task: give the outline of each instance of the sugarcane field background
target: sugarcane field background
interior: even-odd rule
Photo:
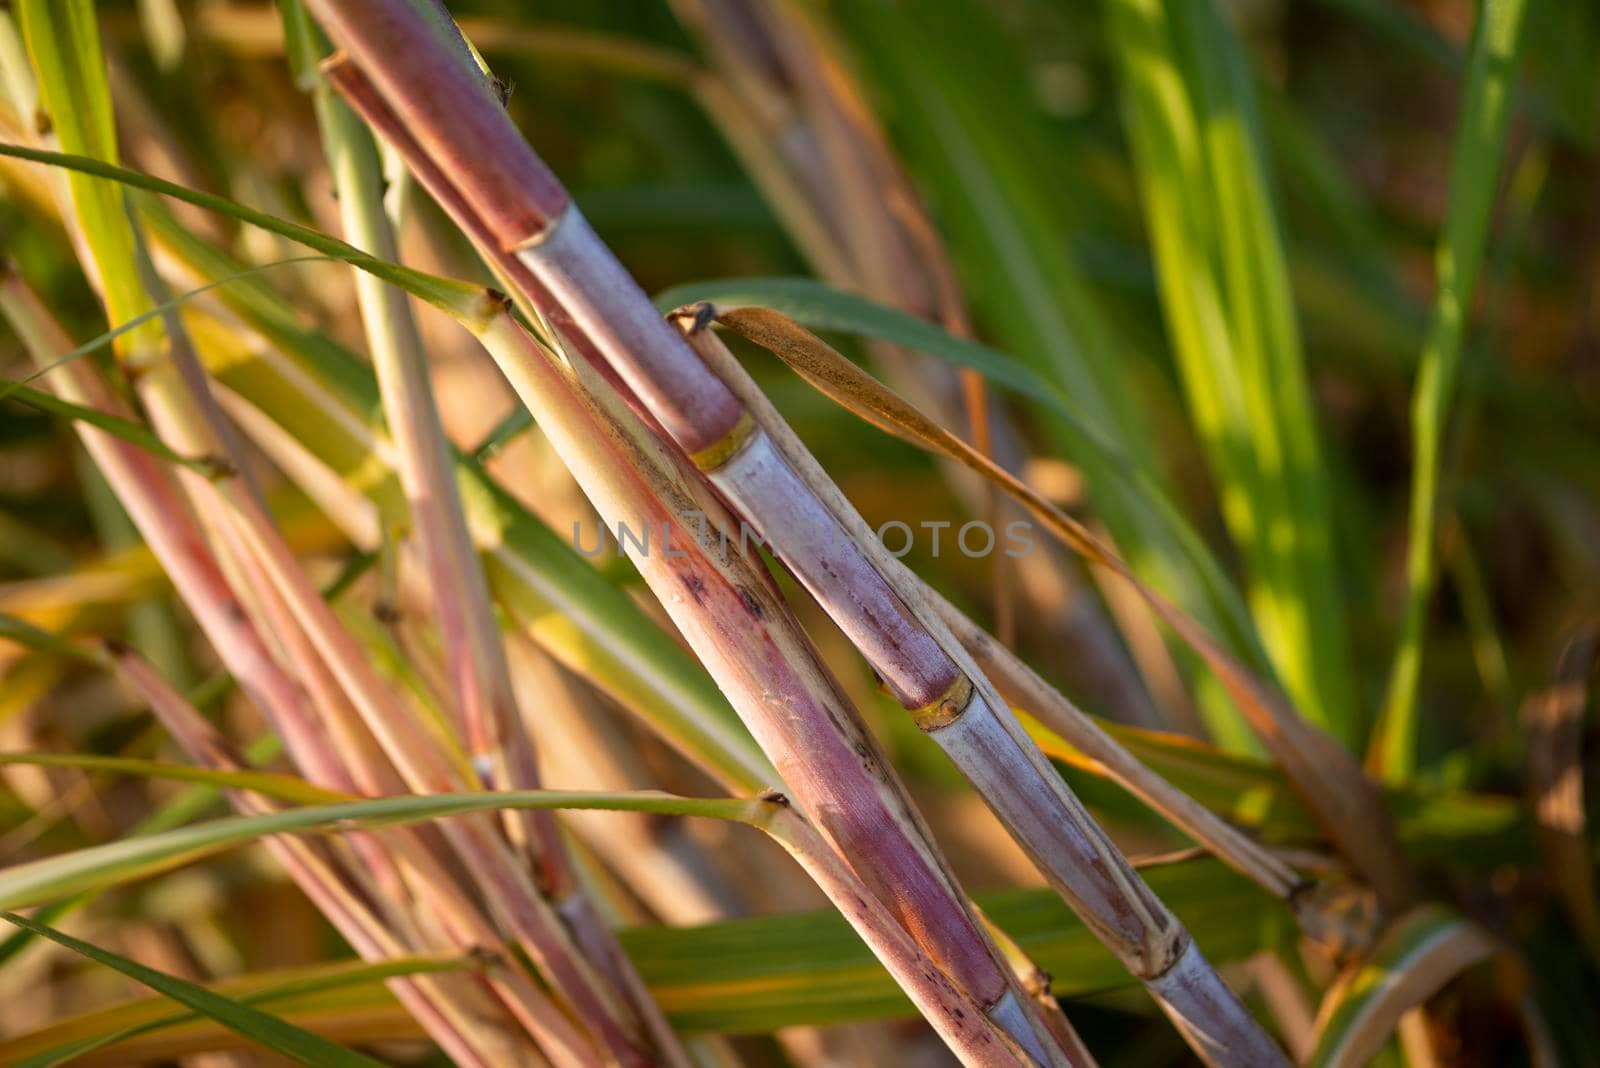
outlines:
[[[0,1065],[850,1068],[854,1066],[1600,1066],[1596,659],[1600,654],[1600,7],[1557,0],[9,0],[0,11]]]

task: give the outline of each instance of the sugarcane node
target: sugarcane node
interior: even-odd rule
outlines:
[[[700,471],[708,473],[724,465],[754,439],[757,426],[748,411],[741,411],[739,418],[728,432],[704,447],[691,453],[690,460]]]
[[[949,726],[957,720],[971,704],[975,693],[974,683],[964,674],[960,674],[936,699],[920,707],[909,710],[918,727],[926,732]]]
[[[552,217],[548,217],[531,232],[523,234],[520,238],[507,244],[504,251],[516,255],[533,252],[552,239],[567,219],[577,212],[575,205],[569,200],[563,204],[558,213]]]
[[[1165,975],[1177,965],[1194,941],[1187,929],[1174,921],[1163,928],[1152,931],[1146,941],[1145,951],[1148,971],[1145,978],[1156,979]]]

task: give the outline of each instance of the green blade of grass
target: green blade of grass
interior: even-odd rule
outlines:
[[[74,174],[96,177],[184,202],[271,232],[377,276],[455,317],[479,315],[482,287],[408,268],[367,254],[320,231],[247,206],[221,196],[197,190],[87,156],[52,151],[11,144],[0,144],[0,155],[62,168]],[[148,311],[148,300],[125,318]]]
[[[265,815],[216,820],[51,856],[0,870],[0,908],[17,909],[88,889],[115,885],[163,871],[272,834],[355,829],[431,820],[461,814],[509,809],[552,810],[567,808],[627,811],[755,822],[768,803],[727,799],[692,799],[657,793],[609,793],[546,791],[506,791],[422,796],[400,796],[289,809]]]
[[[159,458],[209,476],[218,472],[217,463],[209,458],[186,456],[170,447],[149,426],[96,409],[74,403],[10,380],[0,380],[0,396],[67,420],[86,423],[122,440],[138,446]]]
[[[206,989],[244,1005],[256,1007],[301,1002],[313,998],[326,1004],[327,995],[341,995],[352,989],[372,988],[381,992],[386,979],[463,969],[472,966],[464,958],[445,956],[392,959],[372,964],[343,961],[260,975],[246,975],[207,985]],[[17,1039],[12,1053],[0,1044],[0,1057],[16,1068],[47,1068],[75,1062],[97,1049],[120,1044],[208,1018],[196,1012],[170,1012],[159,1000],[141,1000],[92,1013]],[[48,1044],[55,1035],[69,1036],[59,1043]],[[47,1046],[34,1053],[29,1049],[42,1042]]]
[[[317,786],[297,776],[267,772],[245,771],[225,771],[139,759],[96,755],[34,752],[0,752],[0,766],[30,766],[71,768],[83,771],[176,780],[203,784],[220,789],[244,790],[303,805],[330,804],[353,800],[352,796]]]
[[[381,1063],[261,1011],[217,994],[198,985],[156,970],[13,913],[5,912],[0,918],[98,963],[111,968],[185,1006],[232,1029],[265,1047],[307,1065],[330,1068],[381,1068]]]
[[[1486,244],[1504,148],[1526,0],[1486,0],[1482,3],[1464,90],[1460,125],[1451,158],[1447,214],[1436,252],[1436,294],[1413,391],[1412,406],[1413,459],[1407,549],[1407,589],[1403,622],[1382,714],[1372,739],[1369,762],[1387,781],[1404,781],[1417,767],[1418,701],[1429,603],[1436,572],[1436,522],[1443,441],[1460,368],[1464,336]]]
[[[1353,748],[1362,737],[1352,698],[1342,602],[1333,564],[1327,492],[1284,258],[1266,178],[1260,123],[1240,48],[1208,1],[1172,4],[1148,0],[1110,0],[1106,18],[1124,92],[1126,118],[1153,242],[1160,296],[1191,417],[1205,445],[1230,533],[1247,561],[1250,602],[1257,626],[1287,690],[1307,716]]]
[[[97,164],[114,165],[118,159],[115,125],[108,103],[110,95],[93,0],[24,0],[16,6],[21,29],[37,79],[40,98],[56,138],[67,152],[87,157]],[[150,301],[134,267],[136,237],[126,211],[122,189],[81,170],[68,175],[74,210],[104,286],[108,314],[116,321],[128,321],[149,310]],[[133,349],[158,343],[162,335],[158,324],[143,324],[127,341]]]

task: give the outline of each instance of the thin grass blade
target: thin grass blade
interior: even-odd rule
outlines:
[[[1484,0],[1479,9],[1449,176],[1449,201],[1436,255],[1436,295],[1413,390],[1412,407],[1413,448],[1404,616],[1381,717],[1371,739],[1367,763],[1387,781],[1402,781],[1416,770],[1420,686],[1428,608],[1436,571],[1436,522],[1444,438],[1461,365],[1462,349],[1489,230],[1509,118],[1527,0]]]
[[[98,963],[111,968],[185,1006],[223,1024],[267,1048],[307,1065],[331,1068],[381,1068],[381,1063],[251,1007],[221,996],[198,985],[158,971],[13,913],[3,912],[0,918]]]

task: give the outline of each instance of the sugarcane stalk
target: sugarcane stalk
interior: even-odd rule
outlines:
[[[421,339],[404,292],[367,273],[355,271],[357,295],[389,425],[396,447],[397,469],[410,506],[450,678],[450,697],[458,708],[475,766],[491,783],[514,789],[536,789],[541,785],[532,742],[519,714],[503,640],[455,481],[451,453],[434,401]],[[666,1062],[680,1066],[688,1063],[678,1041],[607,925],[599,917],[576,878],[554,812],[507,812],[507,822],[531,847],[543,884],[582,950],[624,996]],[[395,237],[382,203],[382,175],[376,144],[355,115],[318,79],[314,96],[347,237],[355,246],[389,261],[399,258]],[[309,68],[321,59],[309,42],[300,60]]]
[[[584,680],[570,675],[536,641],[513,627],[503,636],[522,708],[534,707],[528,695],[538,695],[540,746],[552,770],[546,778],[560,779],[559,769],[581,770],[583,778],[567,785],[600,785],[609,789],[638,789],[651,782],[651,775],[636,749],[637,740],[603,708]],[[595,812],[566,812],[562,821],[657,917],[676,925],[703,923],[730,914],[740,896],[726,876],[709,866],[702,850],[678,823],[646,827]],[[323,465],[316,454],[239,396],[223,391],[218,397],[228,412],[272,463],[311,497],[319,509],[361,549],[371,549],[378,539],[374,505],[360,490]],[[404,544],[398,569],[402,592],[425,601],[427,592]],[[308,394],[305,403],[315,405],[322,399]],[[573,858],[580,871],[583,858]]]
[[[675,316],[695,351],[746,406],[777,457],[792,466],[802,487],[829,510],[877,569],[891,581],[943,648],[952,648],[962,684],[953,697],[917,721],[960,768],[1083,921],[1148,988],[1194,1048],[1209,1064],[1286,1064],[1282,1052],[1205,961],[1186,929],[1156,898],[1023,731],[999,695],[941,619],[908,569],[881,547],[866,524],[708,325],[711,317],[703,306],[697,313]]]
[[[467,320],[609,524],[635,522],[623,505],[654,508],[644,525],[663,531],[663,539],[701,557],[700,566],[674,569],[672,553],[645,554],[639,561],[646,579],[799,799],[845,855],[873,860],[861,873],[942,966],[1017,1040],[1048,1062],[1071,1054],[1040,1045],[1023,996],[995,959],[903,791],[858,719],[795,626],[764,569],[752,568],[741,553],[708,555],[684,522],[687,516],[720,516],[719,529],[729,529],[722,507],[632,410],[628,412],[603,370],[583,358],[562,363],[568,374],[585,376],[577,386],[545,364],[542,352],[501,307],[498,314]],[[405,158],[421,182],[483,249],[494,247],[443,171],[408,137],[358,68],[337,61],[326,69],[330,79],[357,111]],[[626,446],[610,454],[583,451],[594,447],[592,427],[555,437],[551,428],[571,422],[572,414],[558,399],[572,393],[570,404],[598,405],[597,395],[614,399],[599,420]],[[607,464],[629,468],[656,457],[644,484],[676,503],[666,506],[631,480],[606,481]],[[708,589],[725,594],[710,617],[729,612],[745,626],[707,625]],[[513,257],[495,261],[506,276],[536,285]],[[786,714],[775,717],[771,694],[792,694]],[[749,619],[776,621],[750,631]],[[684,606],[685,588],[699,609]],[[761,665],[764,673],[752,679],[750,665]]]
[[[687,657],[621,596],[583,567],[575,551],[513,500],[469,458],[457,456],[456,471],[497,597],[515,620],[566,664],[636,713],[672,745],[732,790],[750,791],[771,780],[771,769],[717,694]],[[397,515],[385,464],[371,464],[394,455],[382,431],[372,428],[367,401],[325,377],[324,357],[336,362],[351,358],[331,339],[302,327],[297,312],[252,279],[240,279],[232,259],[182,230],[152,198],[140,198],[142,220],[154,227],[171,263],[209,283],[230,282],[217,292],[244,323],[224,315],[232,328],[259,333],[260,342],[243,342],[217,329],[206,330],[206,352],[223,379],[245,374],[250,403],[262,403],[277,422],[291,428],[339,471],[359,483],[388,516]],[[38,176],[36,169],[24,166],[12,176],[25,182]],[[48,194],[41,202],[42,211],[57,210]],[[258,417],[256,431],[267,430]]]
[[[805,819],[788,808],[786,803],[770,810],[763,828],[789,850],[901,985],[932,1026],[965,1065],[1025,1066],[1036,1062],[1001,1027],[989,1026],[995,1012],[971,1012],[980,1007],[929,960],[914,938],[896,924],[893,916]],[[1082,1065],[1095,1063],[1082,1048]]]
[[[563,338],[582,337],[664,431],[772,547],[863,653],[898,699],[951,755],[1052,882],[1172,1012],[1200,1009],[1207,1014],[1182,1028],[1201,1055],[1225,1063],[1272,1063],[1283,1056],[1201,958],[1183,930],[1129,868],[982,678],[949,635],[935,636],[936,619],[920,617],[888,583],[863,546],[797,473],[748,409],[661,318],[464,63],[440,49],[421,17],[406,3],[371,2],[313,6],[397,120],[380,127],[397,151],[406,156],[443,205],[495,262],[510,252],[535,281],[522,294],[538,308],[565,317],[554,328]],[[1212,975],[1203,998],[1193,999],[1196,976]],[[358,106],[371,123],[375,108]]]
[[[1037,762],[1034,767],[1035,777],[1042,760],[1017,733],[1006,735],[1003,710],[995,709],[998,702],[983,694],[983,701],[975,701],[971,672],[958,674],[954,663],[942,663],[936,659],[930,664],[921,664],[913,657],[893,665],[903,669],[901,679],[891,678],[891,685],[911,683],[899,686],[903,700],[913,695],[912,685],[929,686],[930,680],[947,681],[947,685],[938,691],[933,701],[920,703],[917,707],[926,711],[930,726],[951,735],[958,745],[988,744],[990,754],[1004,752],[1011,768],[1026,768],[1030,759]],[[847,550],[843,559],[852,564],[872,595],[897,608],[889,628],[900,627],[902,637],[937,646],[934,636],[917,627],[919,621],[909,612],[903,594],[896,595],[864,555],[852,559]],[[690,399],[716,400],[716,391],[702,390],[697,399],[694,390],[676,390],[669,384],[661,389],[659,398],[643,397],[644,402],[656,412],[659,422],[687,449],[694,443],[685,441],[689,409],[682,406]],[[580,293],[590,292],[589,284],[596,279],[609,280],[607,272],[622,273],[612,259],[587,255],[593,240],[583,239],[579,230],[579,251],[574,253],[572,263],[561,267],[554,275],[557,283],[571,284],[575,275],[582,284],[572,291]],[[608,324],[614,329],[614,335],[591,343],[603,352],[631,331],[647,331],[652,322],[658,331],[664,326],[652,314],[631,320],[621,317]],[[1009,812],[1002,806],[1002,813],[1010,816],[1014,829],[1035,816],[1016,800],[1015,791],[1005,796],[1007,787],[997,780],[990,782],[991,798],[1004,796],[1004,803],[1011,806]],[[781,462],[775,462],[771,469],[779,474],[776,485],[784,489],[783,477],[788,477],[796,487],[801,484],[797,474]],[[1173,951],[1174,946],[1147,944],[1142,949],[1147,957],[1156,958]],[[558,224],[538,249],[558,248],[562,230]],[[723,458],[714,451],[709,457],[703,451],[696,457],[705,466],[721,467]],[[869,639],[882,642],[889,640],[870,623],[861,630]],[[576,318],[590,321],[595,318],[595,308],[580,308]],[[1158,925],[1153,917],[1140,917],[1147,921],[1140,933],[1147,935]],[[973,735],[969,738],[949,729],[958,725],[971,728]],[[1085,847],[1082,843],[1070,843],[1062,850],[1069,854],[1075,849],[1081,853]],[[1068,794],[1057,792],[1056,799],[1060,804],[1075,803]],[[826,560],[820,547],[812,544],[812,555]],[[1065,883],[1070,877],[1062,874],[1059,863],[1053,872]],[[590,277],[584,278],[582,268],[597,268]],[[983,710],[983,714],[966,715],[975,705]],[[558,300],[563,294],[558,284],[551,286]],[[744,433],[754,438],[754,427],[744,426]],[[741,411],[736,426],[741,422],[748,422],[748,416]],[[593,338],[597,331],[592,325],[584,332]],[[722,444],[739,444],[739,434],[731,441]],[[635,382],[633,392],[637,394],[643,392]],[[635,373],[635,378],[648,384],[648,380]],[[629,376],[625,367],[621,376],[626,381]],[[625,286],[619,291],[626,296],[630,291]],[[870,644],[857,635],[858,644]],[[991,721],[998,725],[992,730],[987,724]],[[984,771],[993,774],[992,763]],[[1088,845],[1100,848],[1091,838]],[[673,422],[683,424],[674,431]],[[566,220],[581,218],[568,214]],[[874,579],[881,591],[871,586]],[[771,454],[775,461],[780,460],[775,452]],[[960,689],[961,685],[968,688],[964,694]],[[716,382],[713,376],[705,382]],[[1036,853],[1042,849],[1035,843]],[[558,264],[565,262],[556,256]],[[631,295],[639,296],[635,288]],[[894,600],[898,595],[900,599],[897,605]]]
[[[952,268],[908,178],[898,165],[859,91],[816,22],[792,6],[751,4],[746,0],[680,0],[672,5],[683,22],[708,42],[717,72],[693,78],[689,86],[720,128],[822,279],[943,324],[952,333],[968,333],[967,316]],[[963,420],[977,449],[991,455],[999,435],[1015,448],[988,397],[983,378],[970,368],[957,370],[882,341],[868,347],[894,380],[951,425]],[[945,467],[957,492],[997,528],[1004,497],[951,464]],[[1008,558],[994,559],[995,614],[1003,633],[1012,618]]]
[[[1047,1064],[1055,1060],[1036,1036],[1024,1001],[958,893],[887,761],[801,632],[766,571],[744,555],[701,540],[699,517],[712,529],[728,529],[729,518],[684,461],[643,426],[609,385],[581,357],[562,360],[544,352],[507,312],[479,327],[479,337],[608,524],[660,531],[658,550],[633,557],[643,577],[746,722],[798,801],[901,924],[954,981],[1010,1035]]]
[[[467,785],[459,773],[420,735],[407,730],[415,723],[375,674],[358,647],[311,584],[275,528],[258,491],[241,476],[244,455],[236,432],[224,417],[180,323],[169,310],[165,315],[171,364],[141,376],[140,384],[151,404],[153,415],[174,439],[192,451],[219,450],[229,458],[229,473],[211,482],[190,481],[204,507],[228,523],[312,641],[317,652],[411,788],[420,792],[450,791]],[[640,1063],[650,1043],[620,997],[596,972],[569,937],[563,923],[486,820],[475,818],[447,822],[444,833],[479,881],[492,908],[562,996],[570,1000],[597,1041],[621,1064]]]
[[[741,554],[725,554],[717,563],[742,569],[716,586],[708,584],[703,551],[701,568],[675,572],[667,551],[640,558],[644,575],[670,613],[684,605],[683,589],[697,606],[673,617],[790,786],[845,856],[873,858],[862,874],[926,948],[1008,1034],[1048,1064],[1079,1054],[1042,1043],[1024,995],[1002,968],[955,888],[898,782],[887,777],[885,761],[793,623],[764,570],[751,568]],[[584,404],[594,404],[596,392],[617,399],[603,369],[585,357],[564,364],[570,373],[588,379],[575,389],[548,367],[530,339],[503,310],[479,324],[469,322],[609,524],[627,523],[636,518],[614,508],[621,501],[661,509],[661,503],[634,484],[605,484],[606,463],[628,466],[647,456],[659,456],[646,485],[677,503],[647,517],[645,526],[662,530],[665,543],[694,546],[696,536],[682,521],[690,515],[727,517],[693,476],[672,466],[682,460],[666,451],[636,413],[623,413],[619,399],[600,421],[627,446],[610,457],[585,458],[594,430],[561,436],[551,429],[571,420],[571,413],[555,400],[565,391]],[[484,229],[442,171],[394,119],[362,71],[347,62],[333,62],[326,72],[339,91],[408,163],[422,183],[482,248],[493,249]],[[780,643],[736,648],[765,633],[736,626],[707,627],[704,610],[709,589],[725,593],[720,612],[784,620]],[[538,285],[513,257],[491,260],[509,278],[534,288]],[[788,714],[773,719],[772,693],[805,695],[786,698]],[[751,663],[777,675],[777,681],[750,678]],[[883,835],[897,827],[901,832],[886,844]],[[812,728],[797,734],[797,718]]]
[[[966,1064],[982,1066],[1019,1065],[1029,1063],[1025,1055],[996,1028],[988,1025],[982,1009],[931,963],[920,948],[890,916],[887,909],[832,852],[799,817],[780,807],[772,809],[759,824],[780,840],[834,900],[849,921],[897,977],[936,1028]],[[497,319],[497,336],[526,337],[508,316]],[[764,591],[773,609],[777,610],[776,591]],[[197,753],[218,747],[214,746],[196,747]],[[642,434],[640,440],[655,441]]]
[[[315,781],[337,788],[350,788],[349,777],[337,762],[326,760],[325,732],[309,713],[303,695],[277,667],[275,661],[237,605],[233,593],[191,520],[186,503],[158,464],[140,450],[96,429],[80,425],[77,432],[87,451],[118,494],[131,519],[242,690],[263,710],[297,762]],[[46,367],[73,345],[20,276],[8,271],[0,283],[0,306],[39,367]],[[123,411],[108,389],[85,366],[72,361],[50,372],[46,381],[66,400],[123,415]]]
[[[970,316],[953,264],[918,192],[895,153],[841,47],[815,12],[791,4],[761,4],[743,0],[678,0],[674,5],[710,43],[714,62],[739,88],[730,93],[713,77],[696,78],[693,91],[772,202],[786,228],[798,236],[809,231],[812,217],[821,217],[838,252],[820,259],[810,242],[797,241],[823,279],[941,324],[956,336],[971,336]],[[1076,598],[1074,613],[1054,612],[1054,592],[1040,598],[1041,584],[1023,581],[1015,591],[1063,648],[1069,669],[1112,714],[1148,722],[1153,714],[1148,695],[1092,598]],[[958,425],[964,407],[969,438],[979,450],[1012,469],[1021,466],[1026,448],[998,405],[983,397],[982,378],[970,368],[960,370],[878,341],[867,346],[895,384],[949,425]],[[1004,571],[1009,563],[1049,572],[1058,584],[1077,585],[1064,556],[1049,552],[1026,563],[995,557],[996,621],[1002,641],[1016,608]],[[1001,493],[966,480],[953,464],[945,474],[967,503],[998,528]],[[852,191],[847,203],[869,205],[842,218],[837,187]],[[800,195],[786,195],[774,172],[791,175]],[[740,133],[746,125],[757,127],[755,138]]]
[[[1194,651],[1222,684],[1330,838],[1390,909],[1402,906],[1416,893],[1412,873],[1379,790],[1338,742],[1307,721],[1288,700],[1262,682],[1219,643],[1197,620],[1142,582],[1116,553],[1087,527],[932,420],[789,318],[762,307],[695,311],[695,321],[709,315],[780,356],[818,388],[862,418],[931,452],[958,460],[1011,494],[1056,538],[1118,581]]]
[[[590,1043],[516,965],[500,934],[465,893],[458,876],[437,853],[435,841],[416,829],[402,828],[384,835],[394,848],[394,860],[363,847],[372,841],[368,834],[351,835],[363,862],[376,872],[396,867],[398,877],[383,880],[390,893],[377,899],[395,912],[401,902],[412,902],[419,919],[439,929],[454,947],[501,960],[486,981],[555,1065],[593,1064],[599,1056]],[[405,784],[313,649],[300,626],[255,559],[244,560],[260,590],[265,622],[283,643],[297,676],[306,684],[362,792],[372,797],[405,793]]]
[[[1106,775],[1234,869],[1277,898],[1290,899],[1305,882],[1289,865],[1144,765],[1092,719],[1013,652],[935,590],[921,582],[922,594],[1011,705],[1022,708],[1101,766]]]
[[[471,458],[456,457],[455,474],[495,597],[515,622],[568,667],[639,717],[669,744],[733,792],[751,793],[772,780],[772,769],[730,712],[693,663],[639,614],[616,620],[590,603],[590,595],[610,588],[589,579],[573,547],[514,502]],[[324,383],[298,332],[291,336],[292,312],[266,290],[245,282],[220,292],[228,305],[217,310],[230,329],[247,335],[243,344],[214,329],[196,335],[208,367],[227,388],[221,392],[230,413],[330,513],[359,547],[377,546],[379,520],[396,521],[404,514],[392,467],[394,446],[374,422],[366,396]],[[200,284],[234,272],[236,264],[191,241],[173,247],[173,271]],[[145,213],[158,242],[176,242],[182,237],[159,212]],[[331,506],[328,498],[352,485],[369,499],[356,508]],[[307,454],[328,468],[339,484],[335,489],[295,457]],[[331,360],[355,359],[319,337]],[[248,318],[236,320],[229,310],[235,307]]]

